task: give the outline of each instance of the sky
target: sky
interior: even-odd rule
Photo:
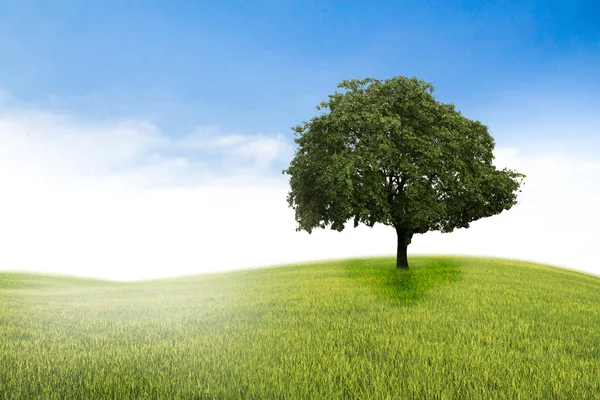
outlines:
[[[315,107],[335,90],[342,79],[414,76],[433,83],[437,100],[454,104],[466,117],[483,121],[496,141],[495,164],[527,174],[517,207],[452,233],[415,235],[408,254],[457,254],[490,256],[535,261],[600,275],[600,95],[600,3],[580,1],[426,1],[179,1],[97,2],[75,1],[0,1],[0,270],[43,272],[119,280],[141,280],[315,260],[395,254],[395,230],[385,226],[347,228],[343,231],[297,232],[293,212],[287,205],[288,177],[282,174],[296,150],[291,127],[319,114]]]

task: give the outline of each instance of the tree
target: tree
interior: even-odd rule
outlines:
[[[468,228],[471,221],[497,214],[514,206],[524,175],[509,169],[498,170],[492,165],[494,141],[484,124],[466,118],[451,105],[435,101],[432,84],[417,79],[400,76],[382,81],[370,78],[362,80],[344,80],[337,86],[345,92],[336,92],[318,106],[317,110],[329,110],[293,128],[297,145],[295,156],[284,173],[290,176],[290,191],[287,198],[290,207],[294,208],[298,229],[311,233],[313,228],[327,228],[341,231],[348,220],[353,219],[355,228],[360,222],[369,226],[380,223],[394,227],[398,238],[396,267],[408,269],[407,250],[413,235],[435,230],[450,232],[457,228]]]

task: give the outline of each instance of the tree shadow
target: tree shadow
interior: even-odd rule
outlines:
[[[458,281],[462,274],[459,260],[448,257],[414,257],[409,259],[410,269],[395,269],[395,259],[387,258],[356,260],[349,263],[346,268],[347,276],[359,285],[368,287],[381,296],[396,303],[408,305],[422,300],[432,291]]]

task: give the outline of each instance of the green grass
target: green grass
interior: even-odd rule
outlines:
[[[395,270],[393,259],[384,258],[315,263],[138,283],[120,283],[16,273],[0,273],[0,399],[11,399],[244,398],[325,398],[358,399],[377,398],[600,399],[600,278],[555,268],[507,260],[446,257],[411,258],[411,270]]]

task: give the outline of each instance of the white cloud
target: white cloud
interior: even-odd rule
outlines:
[[[143,187],[197,184],[203,182],[252,180],[269,174],[270,169],[275,169],[290,157],[293,152],[292,147],[281,135],[256,135],[222,132],[215,127],[198,128],[193,134],[178,138],[169,137],[149,122],[131,120],[106,124],[84,122],[71,117],[38,111],[12,111],[0,115],[0,170],[7,171],[15,170],[22,176],[44,177],[53,180],[78,180],[85,185],[90,179],[116,182]]]
[[[99,124],[37,111],[23,111],[0,114],[0,268],[79,275],[122,280],[131,280],[195,274],[212,271],[322,259],[395,253],[395,231],[386,227],[348,229],[341,233],[332,231],[296,232],[293,211],[286,206],[287,180],[277,168],[291,158],[293,147],[284,138],[274,135],[248,135],[220,132],[216,127],[206,127],[182,138],[170,138],[150,123],[139,121]],[[430,233],[414,237],[409,253],[446,253],[475,254],[526,259],[583,269],[600,274],[600,253],[595,244],[600,218],[599,162],[558,154],[526,155],[514,150],[502,149],[497,152],[499,165],[514,168],[528,175],[519,205],[501,215],[474,223],[470,229],[447,234]]]
[[[196,150],[216,152],[221,155],[224,164],[229,171],[232,165],[238,164],[242,162],[250,166],[255,169],[265,169],[274,162],[280,162],[288,160],[293,154],[293,149],[290,143],[286,142],[281,135],[271,136],[259,135],[261,136],[251,136],[240,133],[233,133],[224,136],[217,127],[210,126],[198,128],[193,134],[173,143],[172,146],[181,150],[192,151]]]
[[[600,250],[596,243],[600,235],[600,186],[600,161],[580,158],[575,155],[552,153],[524,156],[514,149],[499,149],[497,153],[497,166],[515,169],[527,175],[518,205],[500,215],[474,222],[469,229],[463,229],[446,235],[431,233],[415,238],[412,250],[420,253],[478,254],[529,260],[588,271],[600,275]]]

